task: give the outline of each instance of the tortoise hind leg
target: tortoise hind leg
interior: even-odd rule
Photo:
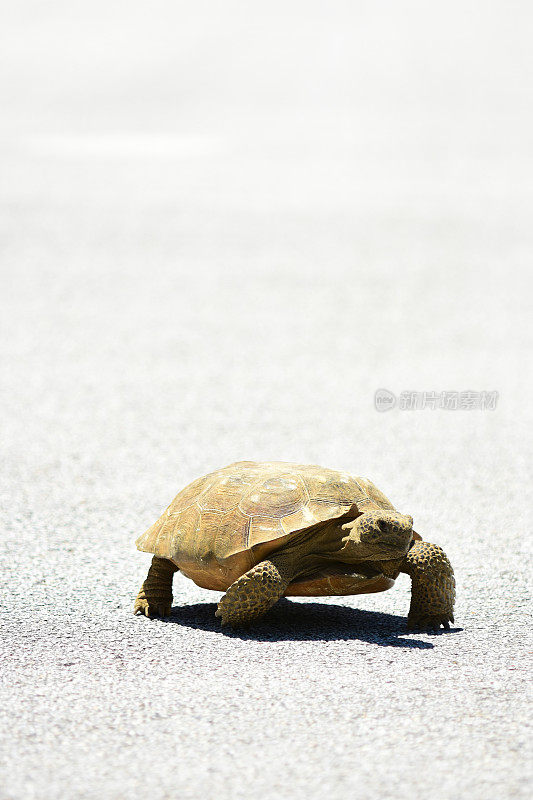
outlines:
[[[143,614],[149,617],[159,616],[164,617],[170,614],[172,602],[172,581],[177,568],[170,560],[154,556],[147,576],[136,599],[134,607],[134,614]]]
[[[248,623],[261,616],[281,598],[294,576],[293,558],[287,554],[278,553],[270,559],[261,562],[252,568],[233,583],[219,602],[215,616],[221,617],[222,625],[228,624],[234,627]]]

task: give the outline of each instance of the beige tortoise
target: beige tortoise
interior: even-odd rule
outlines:
[[[162,515],[136,542],[139,550],[154,554],[151,567],[135,602],[134,611],[150,617],[169,615],[172,602],[172,578],[178,569],[202,588],[226,592],[216,612],[223,624],[242,625],[262,615],[283,596],[350,595],[388,590],[401,571],[412,576],[412,593],[408,627],[448,628],[453,619],[455,584],[451,565],[441,547],[423,541],[412,529],[412,517],[398,513],[388,499],[369,480],[331,469],[279,462],[237,462],[198,479],[182,490]]]

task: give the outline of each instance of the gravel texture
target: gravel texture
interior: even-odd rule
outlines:
[[[527,798],[531,776],[528,682],[530,549],[531,291],[531,72],[529,4],[421,3],[178,3],[60,2],[20,2],[3,10],[0,85],[4,122],[0,147],[3,260],[0,362],[2,553],[1,799],[5,800],[274,799]],[[131,605],[151,561],[133,543],[187,481],[236,459],[296,461],[337,467],[372,478],[427,538],[444,546],[456,570],[458,594],[454,631],[437,635],[406,633],[410,582],[402,575],[392,591],[372,596],[282,601],[248,633],[222,632],[213,614],[218,596],[176,576],[173,614],[163,622],[133,616]],[[374,410],[373,392],[380,387],[394,391],[497,390],[496,410]]]

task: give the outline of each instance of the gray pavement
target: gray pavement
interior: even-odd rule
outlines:
[[[7,800],[303,798],[502,799],[530,797],[530,665],[531,409],[532,112],[529,4],[323,3],[164,3],[24,2],[3,9],[0,30],[2,306],[0,356],[2,559],[1,798]],[[372,596],[283,601],[248,633],[222,633],[213,612],[219,595],[176,577],[173,615],[162,622],[132,616],[133,601],[151,560],[133,542],[187,482],[211,469],[242,458],[318,463],[369,476],[415,523],[416,530],[446,548],[457,574],[456,629],[440,636],[405,632],[410,583],[403,575],[391,591]],[[496,410],[394,410],[378,414],[372,398],[379,387],[395,391],[498,391]]]

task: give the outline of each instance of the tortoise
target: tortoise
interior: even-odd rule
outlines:
[[[153,554],[152,565],[135,601],[134,613],[151,617],[171,614],[173,574],[179,570],[202,588],[225,592],[215,612],[224,625],[236,626],[249,623],[270,609],[282,596],[336,596],[385,591],[390,588],[401,571],[410,575],[413,584],[407,627],[439,629],[453,622],[455,584],[452,567],[442,548],[425,541],[413,529],[413,517],[397,512],[391,502],[370,480],[332,469],[291,463],[242,461],[226,466],[192,482],[179,493],[157,521],[135,541],[139,550]]]

